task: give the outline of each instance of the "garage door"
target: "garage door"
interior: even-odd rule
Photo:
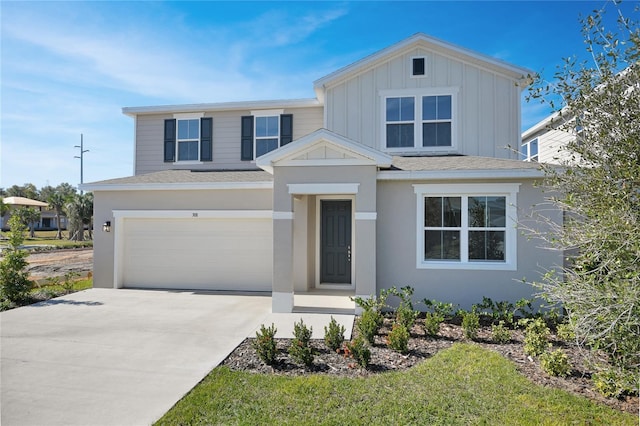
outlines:
[[[208,218],[186,219],[128,218],[123,221],[122,283],[124,287],[147,288],[217,290],[271,291],[272,271],[272,220],[263,218]]]

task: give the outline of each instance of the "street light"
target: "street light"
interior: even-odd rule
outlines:
[[[85,152],[89,152],[89,150],[84,150],[83,147],[83,134],[81,134],[81,141],[80,145],[73,146],[76,148],[80,148],[80,155],[78,156],[74,156],[74,158],[79,158],[80,160],[80,183],[82,186],[83,182],[83,157]],[[83,190],[80,190],[81,195],[83,194]]]

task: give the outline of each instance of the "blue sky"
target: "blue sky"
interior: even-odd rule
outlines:
[[[84,182],[90,182],[133,174],[133,120],[122,114],[121,107],[153,105],[315,97],[311,82],[343,66],[419,32],[529,68],[550,78],[563,57],[585,54],[578,17],[604,5],[604,1],[398,2],[97,2],[66,1],[60,2],[0,1],[1,26],[0,125],[0,188],[30,182],[39,187],[67,182],[77,186],[80,180],[80,161],[73,157],[79,154],[80,133],[84,135]],[[523,104],[523,128],[529,127],[550,112],[538,104]],[[630,10],[639,2],[625,2],[622,10]]]

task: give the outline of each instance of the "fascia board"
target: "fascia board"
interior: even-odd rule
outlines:
[[[212,103],[173,105],[146,106],[138,107],[122,107],[123,114],[133,117],[140,114],[169,113],[194,112],[194,111],[203,112],[228,111],[273,108],[285,108],[308,107],[322,106],[323,105],[317,98],[311,98],[307,99],[272,100],[258,101],[251,101]]]
[[[377,174],[377,180],[422,180],[445,179],[481,179],[490,180],[494,179],[525,178],[541,178],[545,176],[544,171],[532,169],[508,170],[488,170],[446,170],[424,171],[379,171]]]
[[[212,182],[190,183],[147,183],[125,184],[86,184],[80,185],[80,189],[84,191],[90,191],[94,192],[103,191],[143,191],[166,190],[227,190],[250,189],[273,189],[273,181],[267,181],[265,182]]]

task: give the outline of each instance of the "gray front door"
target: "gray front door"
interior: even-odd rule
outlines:
[[[352,221],[351,206],[351,200],[321,200],[321,233],[320,249],[321,255],[320,264],[320,277],[321,283],[351,284],[351,225]]]

